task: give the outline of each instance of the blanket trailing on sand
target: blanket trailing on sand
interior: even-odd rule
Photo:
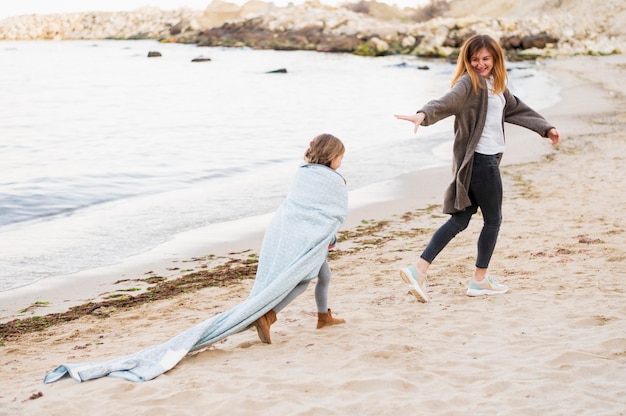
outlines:
[[[327,255],[328,246],[345,219],[348,196],[343,177],[335,171],[322,165],[309,164],[299,167],[293,186],[287,197],[276,212],[264,236],[254,286],[248,298],[232,309],[214,316],[183,332],[166,342],[129,355],[108,361],[61,365],[44,376],[43,383],[51,383],[67,375],[80,382],[105,376],[118,377],[133,381],[148,381],[171,369],[188,354],[250,327],[256,320],[274,307],[292,291],[300,282],[314,279]]]

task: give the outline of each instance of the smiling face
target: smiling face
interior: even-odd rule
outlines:
[[[486,48],[481,48],[471,57],[470,62],[473,69],[480,75],[485,78],[488,78],[491,74],[493,68],[494,62],[493,56],[491,54]]]

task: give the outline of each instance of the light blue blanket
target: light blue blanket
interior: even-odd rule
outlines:
[[[251,293],[247,299],[232,309],[214,316],[183,332],[166,342],[129,355],[108,361],[61,365],[44,376],[43,383],[51,383],[67,375],[80,382],[105,376],[118,377],[133,381],[148,381],[171,369],[190,352],[197,350],[250,327],[256,320],[274,307],[302,281],[314,279],[327,255],[327,247],[346,218],[348,195],[343,177],[335,171],[322,165],[308,164],[299,168],[293,185],[286,199],[277,210],[264,236],[255,282]]]

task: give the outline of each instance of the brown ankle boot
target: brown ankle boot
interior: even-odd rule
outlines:
[[[263,343],[271,344],[270,326],[275,323],[277,319],[276,314],[274,310],[270,310],[265,314],[255,321],[254,326],[256,327],[258,335],[260,339]]]
[[[346,322],[344,319],[334,318],[333,318],[330,307],[327,313],[319,313],[318,311],[318,316],[317,329],[323,328],[323,327],[336,324],[342,324]]]

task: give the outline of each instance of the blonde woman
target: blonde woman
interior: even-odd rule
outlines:
[[[472,216],[480,208],[484,222],[478,241],[475,267],[466,294],[472,296],[504,294],[509,288],[487,274],[489,265],[496,243],[502,220],[502,183],[499,168],[500,160],[505,149],[504,122],[519,125],[550,139],[554,146],[559,142],[560,136],[557,129],[508,90],[504,54],[497,42],[487,35],[474,35],[465,41],[460,50],[451,90],[441,98],[429,102],[413,115],[394,115],[398,119],[414,123],[415,134],[421,125],[427,126],[454,115],[453,175],[454,179],[447,189],[444,197],[443,212],[452,215],[434,234],[417,262],[401,269],[400,274],[418,300],[425,302],[429,301],[427,273],[432,262],[453,238],[467,227]]]

